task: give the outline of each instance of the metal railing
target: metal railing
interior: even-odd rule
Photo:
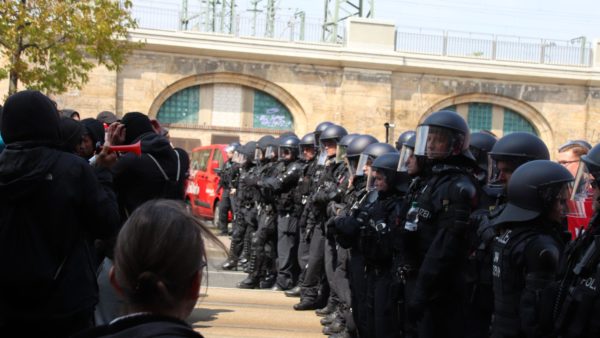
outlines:
[[[588,67],[592,65],[592,56],[593,52],[591,44],[582,37],[571,40],[561,40],[539,39],[519,37],[472,33],[449,31],[439,31],[405,28],[398,28],[396,32],[396,51],[401,52],[492,60],[515,62]]]
[[[176,9],[160,8],[141,6],[133,6],[131,15],[138,21],[138,28],[183,31],[190,31],[230,35],[238,37],[252,37],[288,41],[322,43],[329,43],[323,41],[323,23],[315,19],[279,16],[273,21],[272,30],[267,28],[267,20],[263,17],[254,17],[250,15],[236,15],[233,20],[226,19],[224,23],[222,17],[216,17],[210,22],[205,22],[203,16],[193,16],[186,24],[182,24],[182,12]],[[343,44],[345,28],[341,25],[338,30],[339,41],[335,44]]]

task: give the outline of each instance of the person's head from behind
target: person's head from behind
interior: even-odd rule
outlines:
[[[199,295],[203,270],[207,263],[204,238],[208,238],[212,241],[219,241],[189,213],[181,203],[170,200],[153,200],[145,203],[136,209],[120,231],[115,248],[115,263],[110,275],[111,282],[117,291],[121,293],[127,302],[129,313],[148,312],[184,319],[188,317],[195,305]]]
[[[5,144],[9,146],[14,143],[20,143],[23,145],[57,145],[60,141],[59,113],[53,101],[39,91],[25,90],[12,95],[6,100],[3,110],[0,132]]]
[[[588,153],[591,147],[587,142],[580,140],[576,140],[574,141],[569,141],[561,146],[558,153],[557,158],[557,162],[562,165],[570,171],[572,175],[576,176],[579,166],[580,158],[584,155]]]

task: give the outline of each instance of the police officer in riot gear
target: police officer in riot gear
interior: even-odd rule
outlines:
[[[345,172],[343,162],[336,161],[337,143],[349,133],[342,127],[337,125],[331,125],[321,133],[319,140],[321,148],[317,162],[317,166],[323,166],[323,173],[316,178],[315,189],[310,198],[310,205],[307,220],[307,231],[310,235],[310,251],[307,269],[302,285],[302,295],[301,302],[293,306],[295,310],[317,309],[325,296],[326,292],[319,293],[319,286],[329,287],[331,294],[331,302],[337,302],[335,290],[331,290],[332,285],[323,275],[324,269],[329,281],[333,281],[333,270],[335,266],[335,243],[332,237],[326,238],[324,225],[327,220],[326,208],[330,201],[339,199],[347,187],[348,182],[343,180]]]
[[[426,177],[421,188],[410,202],[419,211],[415,213],[415,219],[405,220],[413,223],[407,229],[414,233],[414,244],[409,251],[402,254],[410,258],[411,263],[405,268],[407,289],[407,314],[412,325],[418,323],[419,337],[464,337],[465,317],[462,303],[465,296],[464,268],[467,258],[468,245],[466,238],[469,227],[469,215],[477,200],[477,186],[468,169],[474,165],[474,159],[469,151],[469,128],[461,116],[451,111],[439,111],[428,116],[418,127],[416,131],[415,155],[426,157],[427,165],[423,170]]]
[[[303,281],[309,256],[309,239],[306,235],[306,220],[308,213],[308,200],[313,190],[313,177],[317,176],[319,171],[316,162],[317,149],[315,145],[316,143],[314,131],[303,136],[299,143],[299,159],[303,166],[303,170],[299,180],[297,189],[294,190],[294,200],[300,210],[300,217],[298,221],[299,235],[298,253],[297,257],[300,270],[300,274],[298,280],[298,284],[290,290],[285,291],[285,295],[289,297],[300,297],[300,293],[301,289],[300,285]]]
[[[279,173],[283,171],[284,164],[277,161],[277,147],[279,141],[270,135],[262,136],[258,141],[254,159],[259,163],[256,175],[250,176],[245,178],[245,183],[259,192],[256,201],[257,216],[258,226],[251,239],[251,246],[248,277],[239,283],[237,287],[244,288],[270,288],[274,285],[276,276],[276,269],[275,265],[276,255],[276,231],[277,233],[276,201],[275,196],[262,186],[265,179],[276,177]]]
[[[552,322],[556,330],[555,336],[567,338],[582,337],[588,338],[600,336],[600,321],[597,316],[600,311],[600,290],[598,286],[600,274],[600,209],[598,208],[600,200],[600,145],[596,145],[585,155],[581,156],[579,170],[575,182],[580,182],[583,189],[580,193],[592,195],[594,202],[594,213],[586,230],[567,247],[560,269],[560,277],[554,302]],[[573,196],[573,203],[577,203],[580,196]]]
[[[273,195],[277,196],[276,208],[277,212],[277,261],[278,265],[276,283],[272,290],[277,291],[286,290],[292,288],[297,280],[299,271],[297,257],[298,235],[298,219],[303,209],[295,203],[294,194],[300,178],[303,172],[304,165],[297,161],[300,141],[296,136],[288,136],[280,139],[279,144],[279,160],[286,165],[282,169],[275,177],[265,177],[260,181],[257,182],[258,186]]]
[[[225,150],[228,156],[227,160],[223,164],[218,174],[219,178],[218,191],[222,191],[221,196],[221,200],[219,201],[218,218],[217,224],[221,235],[228,235],[228,214],[230,210],[235,216],[234,196],[230,195],[232,190],[235,192],[234,182],[236,182],[239,171],[238,165],[233,160],[234,153],[242,146],[239,143],[235,142],[227,146]]]
[[[535,160],[522,165],[514,171],[508,185],[508,203],[502,212],[493,221],[494,225],[504,230],[494,240],[492,252],[493,258],[492,264],[494,299],[494,313],[492,325],[492,337],[546,337],[551,331],[551,325],[543,325],[544,318],[548,318],[553,307],[552,302],[544,302],[545,298],[541,297],[555,279],[561,254],[564,248],[562,222],[566,212],[565,205],[570,196],[573,177],[568,170],[556,163],[545,160]]]
[[[364,227],[357,218],[360,213],[367,213],[377,200],[377,193],[369,194],[373,187],[368,188],[368,177],[372,163],[385,154],[397,154],[395,148],[389,144],[372,142],[377,140],[368,134],[351,143],[348,149],[349,171],[355,173],[352,180],[355,190],[349,190],[347,206],[335,220],[337,240],[341,248],[349,249],[349,259],[347,269],[351,293],[350,303],[352,310],[350,315],[348,309],[342,309],[343,316],[334,317],[329,325],[330,330],[345,325],[347,332],[352,332],[354,326],[361,336],[368,336],[372,332],[374,320],[374,303],[369,302],[368,278],[365,274],[367,267],[365,250],[373,250],[375,246],[382,243],[373,243],[368,241],[371,232],[361,231]],[[359,157],[354,155],[361,150],[360,148],[364,149]],[[375,263],[378,258],[370,257]],[[394,191],[397,191],[397,184],[394,184]],[[390,178],[397,176],[395,172]],[[396,159],[395,163],[396,167],[398,163]],[[370,182],[374,182],[372,176]],[[387,162],[383,161],[380,166]],[[351,320],[353,326],[349,325]]]
[[[404,143],[406,143],[409,139],[415,135],[415,131],[409,130],[410,131],[406,131],[399,135],[399,136],[395,144],[395,147],[398,152],[400,152]]]
[[[251,141],[242,146],[238,153],[238,160],[240,167],[240,171],[236,193],[236,200],[238,207],[236,211],[234,226],[231,241],[228,260],[223,264],[222,269],[229,270],[237,269],[239,260],[247,260],[250,245],[249,240],[257,225],[256,214],[255,201],[259,193],[255,188],[247,186],[246,181],[247,178],[256,175],[256,167],[254,159],[256,146],[256,142]]]
[[[506,205],[506,190],[512,174],[519,166],[530,161],[538,159],[549,160],[549,153],[548,149],[542,140],[533,134],[516,132],[506,135],[494,143],[487,157],[491,163],[487,164],[488,175],[487,184],[482,188],[483,196],[480,202],[479,209],[471,214],[471,220],[475,232],[471,234],[471,249],[472,253],[469,260],[468,289],[469,295],[466,306],[468,315],[467,330],[467,337],[488,337],[493,310],[492,272],[490,268],[492,261],[491,245],[498,232],[492,220],[500,214]],[[484,134],[480,135],[479,148],[484,150],[493,140]],[[479,165],[483,167],[481,152],[475,150],[475,155],[479,152],[478,161]]]
[[[489,165],[488,161],[490,152],[497,141],[497,138],[487,132],[477,132],[471,133],[469,149],[476,161],[477,165],[474,169],[474,174],[482,187],[487,183]]]

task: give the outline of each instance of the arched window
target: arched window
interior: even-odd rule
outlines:
[[[489,103],[477,102],[466,103],[450,106],[443,109],[455,111],[465,118],[472,132],[477,132],[483,130],[491,131],[499,137],[514,132],[527,132],[538,135],[536,128],[530,122],[517,112],[507,108]]]
[[[249,87],[233,84],[215,83],[189,87],[175,93],[164,102],[157,113],[157,119],[163,124],[184,124],[188,127],[195,125],[205,127],[245,128],[254,129],[292,130],[294,126],[293,118],[287,107],[281,103],[278,99],[263,91]]]
[[[157,118],[160,122],[169,124],[174,123],[193,124],[197,124],[198,120],[198,115],[200,107],[200,86],[192,86],[184,89],[174,94],[165,101],[160,108],[157,114]]]

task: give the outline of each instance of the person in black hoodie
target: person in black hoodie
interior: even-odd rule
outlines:
[[[146,115],[138,112],[129,112],[123,117],[120,123],[113,123],[109,128],[107,134],[107,141],[112,145],[122,144],[129,145],[134,144],[139,141],[141,145],[141,156],[131,153],[126,153],[121,156],[113,168],[114,180],[122,221],[125,221],[137,207],[149,200],[160,198],[183,200],[185,191],[185,183],[189,166],[189,158],[185,150],[172,148],[168,140],[155,132],[149,119]],[[103,262],[98,274],[98,282],[100,286],[100,301],[97,307],[95,318],[97,324],[106,324],[123,312],[123,303],[112,290],[108,283],[107,273],[112,265],[112,251],[113,243],[109,241],[104,243],[103,248],[106,258]]]
[[[164,337],[203,337],[184,321],[190,315],[198,300],[201,283],[207,260],[205,249],[205,238],[225,250],[222,243],[206,228],[186,210],[183,203],[161,199],[147,202],[138,208],[131,216],[120,231],[115,249],[115,265],[110,271],[110,281],[115,290],[123,296],[127,305],[127,310],[125,315],[114,320],[109,325],[97,327],[80,333],[73,338]]]
[[[98,297],[95,273],[90,254],[89,239],[112,237],[120,224],[115,195],[111,189],[112,176],[107,169],[116,160],[116,156],[107,149],[100,153],[95,167],[91,167],[86,161],[75,155],[60,150],[59,113],[50,99],[39,92],[27,90],[15,94],[7,99],[2,118],[1,133],[8,146],[0,156],[0,262],[3,272],[0,282],[0,337],[20,336],[26,329],[29,336],[64,337],[93,324],[93,309]]]

